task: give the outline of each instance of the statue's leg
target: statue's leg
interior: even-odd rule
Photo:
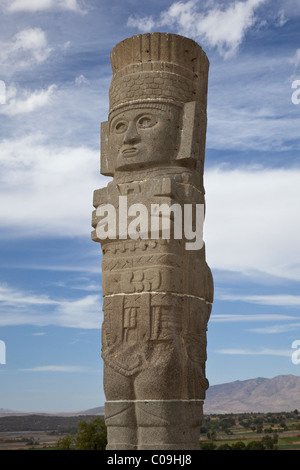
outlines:
[[[123,375],[115,371],[107,365],[104,365],[104,389],[106,397],[105,408],[105,420],[107,428],[107,435],[108,441],[107,450],[133,450],[137,449],[137,429],[133,393],[132,378]]]
[[[136,377],[134,385],[136,400],[136,419],[138,431],[138,449],[147,449],[154,450],[158,449],[167,450],[175,449],[186,450],[199,449],[200,429],[203,413],[203,399],[191,399],[187,396],[186,383],[186,364],[178,352],[169,357],[169,361],[164,361],[167,355],[161,349],[161,362],[147,368]]]
[[[200,427],[202,419],[202,414],[203,400],[163,400],[151,401],[141,400],[136,402],[136,414],[138,429],[138,449],[143,450],[154,450],[158,449],[165,450],[200,450]]]

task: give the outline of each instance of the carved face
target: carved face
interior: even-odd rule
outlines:
[[[109,130],[109,156],[113,159],[116,170],[131,169],[132,167],[139,168],[143,168],[154,164],[165,163],[172,160],[177,149],[179,137],[179,119],[180,111],[174,106],[170,106],[168,111],[162,109],[149,107],[131,108],[122,111],[111,119]]]

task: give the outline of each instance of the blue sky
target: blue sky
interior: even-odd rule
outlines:
[[[181,1],[157,0],[0,0],[0,80],[6,84],[6,102],[0,105],[0,337],[6,346],[6,364],[0,364],[0,408],[28,411],[75,411],[103,405],[101,345],[102,300],[100,246],[90,240],[93,190],[107,185],[108,179],[99,174],[100,123],[108,118],[108,90],[111,78],[110,51],[121,39],[143,32],[168,31],[191,37],[203,47],[210,61],[208,101],[208,124],[205,175],[207,209],[204,232],[208,264],[212,269],[215,285],[215,299],[208,331],[207,376],[211,385],[261,376],[270,378],[282,374],[300,375],[300,366],[291,361],[293,341],[300,339],[300,226],[299,211],[300,189],[300,104],[292,103],[293,83],[300,78],[300,4],[298,0]]]

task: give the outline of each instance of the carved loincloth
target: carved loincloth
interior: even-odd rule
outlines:
[[[196,298],[179,296],[171,294],[149,293],[130,295],[116,295],[105,298],[103,307],[104,313],[104,319],[102,331],[102,356],[105,363],[124,376],[132,376],[146,369],[158,367],[162,369],[168,369],[174,363],[174,367],[182,369],[182,373],[193,390],[198,386],[192,383],[190,377],[194,377],[203,391],[209,386],[205,376],[204,366],[206,355],[206,329],[211,307],[204,301]]]

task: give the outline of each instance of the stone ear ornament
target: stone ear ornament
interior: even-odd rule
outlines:
[[[183,111],[182,126],[179,150],[174,160],[183,161],[191,159],[196,160],[202,157],[201,152],[201,141],[205,140],[206,124],[206,118],[201,108],[201,104],[196,101],[184,103]]]
[[[101,148],[100,167],[100,171],[102,175],[107,176],[114,176],[113,160],[109,159],[108,147],[109,125],[109,121],[106,121],[101,123]]]

